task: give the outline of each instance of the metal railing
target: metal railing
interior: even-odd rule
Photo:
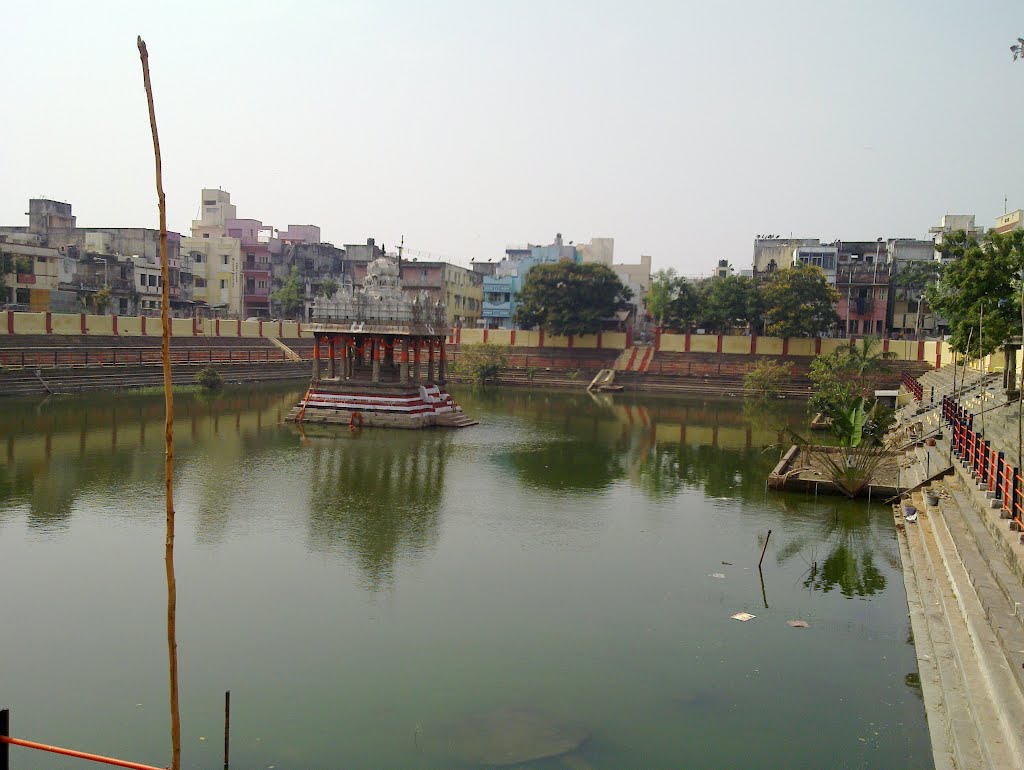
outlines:
[[[161,348],[154,347],[104,347],[76,350],[68,348],[0,348],[0,366],[7,368],[64,368],[121,365],[161,364]],[[172,364],[236,363],[281,362],[289,360],[285,352],[277,348],[236,346],[170,348]]]
[[[166,770],[168,769],[114,758],[82,751],[11,737],[9,733],[10,726],[9,709],[2,709],[0,713],[0,770],[10,770],[10,746],[14,746],[57,754],[98,763],[137,770]]]

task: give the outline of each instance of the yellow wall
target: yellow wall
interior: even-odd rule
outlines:
[[[76,335],[80,335],[81,331],[81,316],[77,314],[60,314],[54,313],[51,318],[51,323],[54,334]],[[6,331],[6,322],[2,326]]]
[[[573,338],[573,348],[581,348],[585,349],[596,348],[598,339],[596,335],[581,335]]]
[[[841,348],[850,348],[850,341],[847,339],[821,339],[821,355],[827,355]],[[812,348],[812,355],[813,353],[813,346]]]
[[[517,347],[536,347],[539,343],[539,333],[534,331],[517,331],[515,345]]]
[[[113,316],[108,316],[86,315],[86,325],[87,333],[91,335],[109,336],[113,336]]]
[[[243,321],[242,323],[241,336],[247,338],[258,338],[260,335],[260,325],[258,321]]]
[[[481,344],[483,341],[483,329],[473,329],[463,328],[460,333],[461,344]],[[489,338],[492,333],[494,332],[489,332]]]
[[[124,336],[141,336],[142,332],[141,325],[141,318],[137,317],[123,316],[118,316],[118,334]],[[156,336],[162,334],[160,318],[154,318],[150,317],[145,320],[147,325],[146,330],[147,336]]]
[[[192,319],[171,319],[172,329],[172,336],[193,336],[193,323]],[[147,327],[147,333],[149,330],[147,325]]]
[[[626,346],[626,334],[621,332],[606,332],[602,334],[602,347],[606,349],[614,349],[623,350]]]
[[[747,336],[724,336],[722,340],[722,352],[732,354],[749,354],[751,346],[751,338]]]
[[[299,338],[299,323],[291,321],[287,321],[282,323],[282,329],[281,338]]]
[[[503,346],[507,346],[511,345],[511,330],[488,330],[488,342],[491,344]],[[464,329],[462,331],[462,335],[468,330]],[[465,340],[464,335],[460,339]],[[474,331],[483,331],[481,330],[471,330]]]
[[[46,334],[46,322],[45,313],[16,313],[15,318],[14,329],[16,334]]]
[[[661,334],[659,342],[659,350],[669,352],[685,352],[685,335],[681,334]]]
[[[717,335],[691,335],[690,342],[690,352],[717,352],[717,346],[718,340]]]
[[[568,348],[568,337],[555,335],[545,335],[544,346],[554,348]]]
[[[815,345],[813,339],[801,338],[790,338],[788,342],[788,354],[796,356],[813,356],[815,352]]]
[[[756,351],[758,355],[774,355],[781,356],[783,349],[783,341],[781,338],[769,337],[758,337],[756,344],[757,349]]]

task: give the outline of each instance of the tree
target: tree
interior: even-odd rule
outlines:
[[[664,325],[672,331],[685,332],[696,326],[701,319],[704,305],[704,293],[702,284],[690,282],[686,278],[680,277],[676,295],[670,303]]]
[[[581,264],[565,261],[557,263],[536,265],[528,271],[522,291],[517,296],[518,305],[514,317],[515,323],[526,328],[539,327],[554,335],[575,335],[592,334],[601,330],[602,322],[614,315],[616,311],[626,309],[632,293],[606,265],[593,263]]]
[[[859,344],[838,349],[829,354],[817,357],[812,361],[809,374],[815,389],[810,399],[810,406],[825,415],[848,411],[858,398],[865,399],[871,396],[874,390],[874,375],[885,368],[884,360],[894,357],[893,353],[883,353],[877,349],[879,344],[877,338],[868,337],[861,340]]]
[[[328,278],[320,283],[318,292],[318,296],[323,296],[327,298],[333,297],[337,292],[339,288],[339,284],[335,280]]]
[[[704,298],[703,317],[709,328],[724,333],[738,326],[750,326],[753,330],[759,326],[764,310],[764,303],[760,288],[752,278],[735,275],[711,278],[707,285],[707,292]]]
[[[1016,44],[1010,46],[1010,50],[1013,54],[1013,60],[1016,61],[1020,59],[1024,60],[1024,38],[1018,38]]]
[[[669,268],[657,271],[652,277],[651,283],[645,298],[645,305],[658,326],[664,326],[665,318],[671,302],[676,296],[679,283],[682,279],[677,275],[674,269]]]
[[[289,276],[283,282],[280,288],[272,292],[271,298],[281,306],[285,315],[290,317],[295,315],[304,303],[304,288],[301,283],[297,265],[293,265]]]
[[[768,320],[766,330],[769,335],[782,337],[817,336],[827,332],[831,327],[840,321],[833,307],[839,299],[838,292],[826,282],[825,276],[821,269],[815,266],[802,264],[775,272],[763,287],[764,312]]]
[[[980,241],[961,230],[946,236],[939,248],[944,256],[954,258],[944,268],[939,283],[926,292],[929,303],[934,310],[948,319],[953,349],[973,357],[984,356],[1000,348],[1007,339],[1020,331],[1020,274],[1024,264],[1024,231],[1017,230],[1003,234],[989,232]],[[979,334],[979,320],[984,322]]]
[[[784,386],[791,380],[792,370],[792,362],[777,363],[767,359],[761,359],[757,365],[744,376],[744,393],[763,399],[779,397]]]
[[[488,343],[466,344],[461,346],[455,367],[459,374],[466,376],[480,384],[497,380],[500,370],[506,366],[506,347]]]
[[[111,304],[112,300],[112,293],[110,287],[105,286],[96,291],[92,298],[92,303],[96,313],[102,315]]]

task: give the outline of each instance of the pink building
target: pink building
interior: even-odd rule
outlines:
[[[252,219],[227,219],[225,225],[229,237],[238,238],[241,242],[242,266],[242,301],[244,317],[270,317],[270,297],[272,286],[270,247],[273,231],[270,226],[264,226],[261,221]]]

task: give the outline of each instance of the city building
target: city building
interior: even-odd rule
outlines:
[[[493,275],[484,275],[482,316],[484,325],[488,328],[514,329],[513,319],[516,305],[516,296],[522,289],[527,273],[534,265],[568,260],[579,263],[581,259],[578,250],[571,244],[564,244],[562,236],[559,232],[553,243],[546,246],[528,244],[524,246],[509,246],[506,250],[506,256],[494,269]]]
[[[935,336],[944,324],[931,310],[924,298],[925,286],[902,286],[901,275],[913,269],[915,265],[928,265],[936,263],[934,244],[932,240],[898,238],[887,240],[887,250],[891,277],[888,331],[895,337]]]
[[[226,221],[227,236],[240,240],[242,284],[242,313],[243,317],[267,318],[271,317],[270,306],[270,297],[272,289],[272,275],[270,245],[273,235],[273,228],[263,224],[260,220],[231,218]]]
[[[1024,227],[1024,210],[1019,209],[1000,216],[996,218],[995,232],[1002,234]]]
[[[193,273],[193,297],[196,315],[200,317],[242,317],[243,309],[241,238],[228,236],[228,222],[236,219],[236,207],[230,203],[230,194],[223,190],[203,189],[201,195],[200,219],[192,221],[190,237],[182,238],[180,248],[190,261]]]
[[[762,277],[775,271],[793,265],[794,251],[800,247],[812,247],[820,245],[820,240],[816,238],[782,238],[776,235],[757,235],[754,242],[753,265],[753,277]]]
[[[943,238],[954,232],[963,231],[970,237],[981,238],[985,233],[985,227],[976,225],[975,215],[955,214],[947,214],[942,216],[938,225],[928,229],[933,238],[935,247],[934,252],[935,259],[944,259],[939,248],[943,242]]]
[[[639,263],[614,263],[614,238],[592,238],[590,242],[577,247],[580,262],[604,264],[614,272],[624,286],[630,289],[632,293],[631,303],[635,310],[635,318],[643,318],[645,313],[645,298],[651,282],[651,256],[641,254]]]
[[[403,259],[398,262],[400,282],[406,295],[425,295],[435,304],[439,303],[445,306],[447,321],[450,326],[476,327],[480,322],[483,300],[483,287],[484,277],[476,271],[442,261],[418,261],[414,259]],[[369,264],[358,262],[353,264],[356,287],[363,287]]]
[[[815,266],[821,269],[825,275],[826,281],[835,287],[837,279],[837,269],[839,250],[838,245],[828,245],[815,244],[794,246],[791,262],[786,266],[794,266],[801,264]]]
[[[843,336],[850,337],[873,335],[881,337],[885,335],[889,318],[890,270],[884,240],[880,238],[874,241],[840,241],[833,247],[835,256],[834,284],[839,296],[835,309],[840,320]],[[822,256],[827,260],[831,258],[831,253]]]

